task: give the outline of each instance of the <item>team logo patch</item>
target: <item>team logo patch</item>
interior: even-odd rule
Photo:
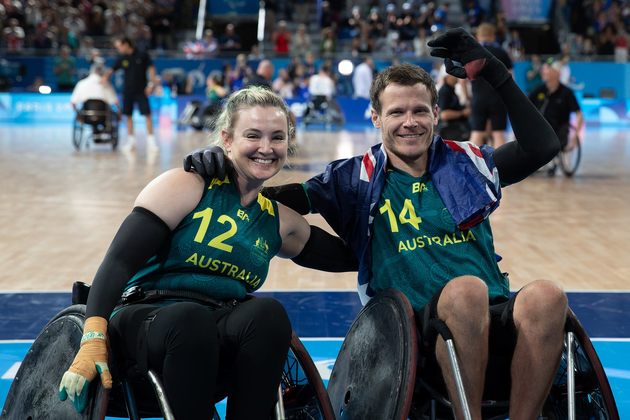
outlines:
[[[251,252],[250,254],[252,262],[257,266],[261,266],[267,263],[268,259],[268,254],[269,248],[266,242],[263,238],[258,238],[255,243],[251,248]]]
[[[129,61],[127,60],[123,60],[122,65],[122,67],[127,68],[129,65]]]

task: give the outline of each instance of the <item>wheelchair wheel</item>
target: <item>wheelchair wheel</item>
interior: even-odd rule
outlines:
[[[283,401],[285,412],[285,419],[290,420],[314,419],[329,420],[334,420],[334,415],[328,394],[317,369],[305,348],[295,333],[293,333],[289,351],[281,381],[281,385],[283,392]]]
[[[572,176],[576,171],[579,165],[581,158],[581,143],[579,140],[576,147],[572,151],[567,150],[563,150],[559,153],[558,158],[563,173],[567,176]]]
[[[569,315],[574,322],[576,340],[574,353],[575,357],[576,409],[576,420],[620,420],[614,397],[602,365],[586,332],[573,313],[569,308]],[[560,367],[544,409],[549,419],[568,420],[567,385],[567,367],[566,342]]]
[[[74,123],[73,138],[73,144],[78,152],[79,151],[80,151],[82,143],[83,137],[83,122],[79,120],[78,116],[77,116]]]
[[[382,292],[372,298],[358,314],[346,336],[332,371],[328,386],[328,391],[336,418],[364,420],[406,420],[411,406],[416,374],[417,352],[417,335],[413,311],[406,297],[399,291],[390,289]]]
[[[83,332],[85,313],[85,305],[73,305],[60,312],[48,323],[40,333],[22,362],[8,393],[2,412],[2,418],[11,419],[78,419],[85,420],[104,419],[109,393],[100,385],[100,381],[93,381],[89,388],[88,404],[82,413],[77,413],[70,401],[60,402],[59,397],[59,384],[64,373],[72,363],[79,348]]]

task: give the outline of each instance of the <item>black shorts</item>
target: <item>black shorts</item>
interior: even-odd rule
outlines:
[[[134,107],[134,103],[137,103],[141,114],[144,115],[149,115],[150,111],[149,102],[147,97],[143,92],[136,93],[123,93],[123,114],[128,116],[132,115]]]
[[[489,306],[490,314],[489,354],[484,393],[495,397],[509,398],[511,380],[510,367],[517,339],[517,333],[513,318],[514,304],[518,291],[509,300]],[[435,354],[435,348],[437,336],[431,333],[429,322],[431,318],[437,318],[437,305],[442,289],[439,289],[434,295],[430,301],[422,307],[420,311],[415,314],[416,325],[419,332],[418,341],[420,361],[418,374],[430,382],[441,392],[446,392],[446,390]]]
[[[503,103],[501,100],[487,99],[489,100],[480,100],[472,102],[471,105],[470,125],[472,131],[486,131],[486,125],[488,118],[491,122],[492,131],[504,131],[507,127],[507,112]]]

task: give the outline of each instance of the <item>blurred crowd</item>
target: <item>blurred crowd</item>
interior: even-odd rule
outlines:
[[[140,50],[157,49],[171,50],[177,47],[173,42],[175,31],[190,26],[193,11],[186,8],[186,2],[178,2],[171,0],[0,0],[0,46],[7,54],[18,53],[26,49],[47,52],[60,50],[63,45],[69,47],[74,55],[88,55],[93,48],[111,48],[111,43],[115,37],[127,36],[133,39]]]

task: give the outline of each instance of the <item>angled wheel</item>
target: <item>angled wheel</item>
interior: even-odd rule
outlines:
[[[73,144],[78,152],[79,151],[80,151],[82,145],[83,131],[83,122],[79,120],[78,114],[74,122],[73,139]]]
[[[569,316],[574,324],[576,340],[574,353],[575,361],[575,379],[576,387],[575,404],[576,420],[620,420],[614,397],[603,367],[587,334],[573,312],[569,309]],[[561,364],[545,407],[545,411],[559,420],[568,419],[567,386],[567,355],[565,343]]]
[[[327,391],[316,367],[297,335],[293,332],[290,347],[281,381],[281,386],[283,394],[283,402],[286,420],[298,420],[307,419],[330,420],[335,419]]]
[[[42,330],[26,355],[9,390],[2,413],[2,418],[11,419],[43,419],[47,418],[92,420],[105,418],[105,410],[107,406],[108,393],[100,384],[100,380],[93,381],[89,388],[88,407],[81,413],[77,413],[69,399],[63,402],[59,401],[59,384],[64,373],[72,363],[80,346],[85,316],[85,305],[73,305],[60,312]]]
[[[417,353],[417,334],[412,308],[406,297],[399,291],[390,289],[378,294],[369,301],[356,317],[345,339],[332,371],[328,386],[328,391],[336,419],[369,420],[406,420],[410,409],[416,375]]]
[[[558,156],[560,163],[561,168],[563,172],[566,176],[571,176],[575,173],[579,166],[581,159],[581,151],[582,147],[580,141],[578,141],[577,146],[571,150],[562,150]]]

